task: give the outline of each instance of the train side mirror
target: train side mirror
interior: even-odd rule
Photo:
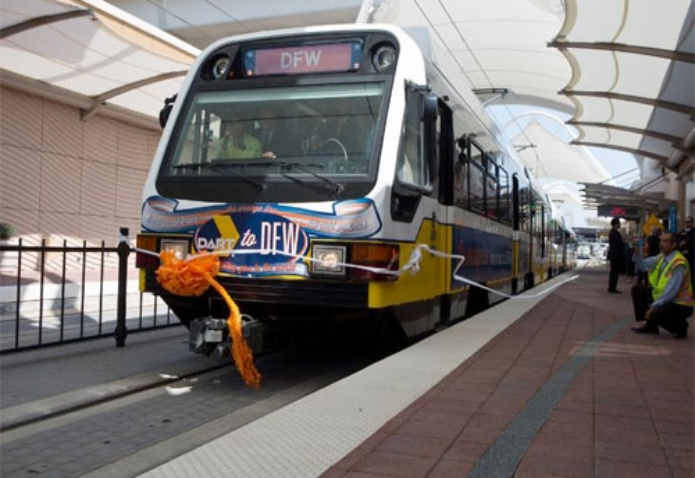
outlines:
[[[458,146],[461,151],[463,151],[467,150],[468,143],[467,136],[463,135],[456,140]]]
[[[176,101],[177,96],[176,94],[171,97],[165,99],[165,106],[160,110],[159,117],[159,122],[161,127],[164,128],[167,122],[175,101]]]

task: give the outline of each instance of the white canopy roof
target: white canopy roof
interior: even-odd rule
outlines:
[[[388,15],[375,15],[376,20],[383,19],[408,28],[417,29],[426,26],[434,32],[433,39],[443,51],[447,52],[463,73],[469,84],[485,100],[493,100],[497,103],[533,105],[573,113],[572,102],[556,93],[571,79],[571,67],[559,52],[547,47],[547,42],[557,34],[564,18],[563,0],[440,0],[436,2],[428,0],[404,0],[394,2],[385,2],[380,9],[390,10]]]
[[[182,77],[199,50],[188,43],[203,47],[222,36],[250,31],[292,26],[357,21],[391,21],[412,30],[429,28],[432,41],[449,57],[484,102],[540,106],[575,115],[570,122],[580,131],[576,144],[593,145],[629,152],[659,161],[666,168],[682,171],[693,163],[695,136],[693,125],[695,50],[695,8],[692,0],[669,0],[664,6],[652,0],[629,0],[607,3],[601,0],[350,0],[288,2],[281,0],[256,0],[252,2],[231,2],[220,0],[168,0],[164,2],[137,0],[5,0],[0,3],[0,83],[7,85],[70,98],[82,108],[84,119],[97,111],[137,113],[153,123],[164,99],[179,90]],[[129,10],[127,14],[111,4]]]
[[[447,52],[463,73],[471,87],[479,90],[504,89],[508,92],[504,101],[517,104],[522,103],[562,110],[566,113],[573,113],[572,101],[556,93],[571,79],[571,66],[559,51],[547,47],[547,42],[556,36],[564,18],[563,0],[331,0],[306,0],[298,3],[279,0],[259,0],[252,2],[169,0],[165,2],[152,2],[141,0],[111,0],[114,4],[202,49],[221,37],[253,31],[331,23],[368,22],[387,22],[403,27],[417,37],[419,31],[429,27],[431,40],[437,43],[441,50]]]
[[[572,100],[576,107],[575,115],[569,123],[578,128],[580,135],[574,144],[599,146],[633,153],[638,156],[658,160],[662,166],[672,170],[685,169],[692,166],[695,149],[694,109],[695,101],[695,4],[690,0],[670,0],[664,4],[650,0],[632,0],[621,2],[606,2],[602,0],[567,0],[567,14],[563,28],[551,45],[560,49],[572,64],[573,80],[560,92]]]
[[[58,96],[66,95],[75,99],[82,109],[83,120],[93,114],[107,103],[111,111],[131,111],[154,119],[163,105],[163,98],[179,91],[181,82],[198,50],[102,1],[4,0],[0,4],[0,78],[3,84],[23,89],[32,88],[38,89],[53,88]]]
[[[543,180],[562,180],[575,183],[585,182],[594,183],[602,183],[611,181],[611,177],[595,158],[586,152],[584,148],[575,148],[562,141],[535,119],[532,119],[518,136],[513,139],[513,144],[522,144],[526,138],[533,138],[534,143],[531,147],[520,150],[519,154],[527,167],[536,178]]]

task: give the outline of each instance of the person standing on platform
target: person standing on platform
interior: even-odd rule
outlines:
[[[616,217],[611,220],[612,229],[609,234],[609,242],[608,259],[610,263],[609,281],[608,288],[608,293],[621,293],[617,289],[617,285],[619,276],[619,272],[624,259],[624,245],[622,237],[619,230],[620,226],[620,219]]]
[[[695,229],[693,226],[693,216],[688,216],[685,221],[685,229],[679,233],[678,240],[678,248],[679,250],[687,260],[690,267],[691,275],[691,287],[695,288],[695,273],[692,272],[695,270],[695,250],[694,252],[695,244]]]
[[[677,249],[677,238],[672,232],[663,232],[660,241],[661,253],[656,256],[643,259],[638,255],[638,268],[649,272],[649,286],[636,285],[631,289],[636,321],[646,321],[644,325],[631,328],[637,333],[659,334],[659,326],[667,330],[676,338],[682,339],[686,338],[689,325],[686,319],[693,314],[693,290],[690,279],[691,271],[685,258]]]

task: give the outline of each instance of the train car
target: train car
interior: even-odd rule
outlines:
[[[550,246],[552,251],[552,255],[551,259],[552,265],[549,273],[549,277],[566,272],[577,267],[576,240],[576,236],[573,230],[567,223],[566,219],[553,210],[551,214],[549,233],[552,243]]]
[[[331,322],[361,316],[376,330],[386,324],[397,324],[407,337],[418,336],[482,310],[502,298],[474,284],[512,295],[552,276],[550,205],[504,143],[476,97],[425,57],[416,41],[396,26],[371,24],[330,26],[248,34],[219,41],[206,49],[194,64],[177,98],[163,112],[164,132],[144,188],[141,233],[136,241],[140,251],[175,251],[180,257],[205,251],[222,254],[219,281],[255,327],[278,328],[301,321]],[[157,257],[138,252],[142,290],[160,295],[189,330],[196,351],[218,350],[221,334],[207,334],[216,318],[227,316],[227,307],[214,290],[200,297],[180,297],[167,292],[156,282]]]

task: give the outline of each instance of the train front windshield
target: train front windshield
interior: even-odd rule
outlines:
[[[213,186],[221,181],[270,186],[274,183],[313,184],[340,186],[362,177],[362,182],[377,169],[373,162],[378,121],[384,93],[384,84],[380,82],[367,83],[349,83],[199,92],[191,99],[183,123],[178,125],[173,137],[179,139],[169,147],[170,160],[164,162],[160,177],[178,181],[190,179],[200,186],[208,182]],[[207,199],[228,200],[227,196]]]

